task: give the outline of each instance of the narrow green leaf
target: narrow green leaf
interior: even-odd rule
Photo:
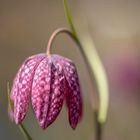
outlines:
[[[24,136],[27,140],[32,140],[31,136],[30,135],[22,123],[21,122],[18,126],[20,130]],[[9,104],[10,102],[11,111],[14,112],[14,104],[12,100],[11,99],[10,94],[10,90],[9,81],[7,84],[7,88],[8,100]]]

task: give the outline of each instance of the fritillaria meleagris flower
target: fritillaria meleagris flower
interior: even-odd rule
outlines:
[[[24,118],[27,112],[29,104],[30,98],[31,98],[33,110],[38,121],[40,126],[44,129],[48,127],[50,124],[54,122],[61,110],[65,98],[68,109],[69,119],[69,120],[71,127],[75,130],[76,126],[80,119],[82,114],[82,99],[80,93],[80,89],[78,77],[75,65],[72,61],[64,57],[57,55],[53,55],[39,54],[30,57],[26,59],[20,68],[14,80],[10,96],[11,96],[11,100],[13,101],[14,107],[13,117],[17,125],[18,124],[24,119]]]

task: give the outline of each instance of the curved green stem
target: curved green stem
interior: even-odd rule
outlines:
[[[98,95],[98,109],[95,109],[94,112],[95,120],[96,134],[95,136],[96,140],[101,140],[102,138],[103,125],[105,122],[107,118],[108,106],[109,102],[109,98],[108,83],[106,73],[102,63],[98,54],[91,38],[88,33],[86,34],[84,33],[80,43],[80,39],[78,37],[75,26],[74,27],[73,21],[71,16],[67,5],[66,0],[63,0],[64,4],[65,13],[69,23],[74,37],[76,42],[78,45],[86,64],[87,68],[88,71],[91,76],[90,77],[91,82],[93,83],[93,74],[96,82],[96,83]],[[91,104],[93,104],[92,101]],[[85,46],[87,47],[82,47]]]
[[[71,16],[69,12],[69,11],[66,0],[63,1],[65,13],[69,23],[72,31],[75,37],[77,37],[77,32],[72,20]]]
[[[53,42],[57,35],[61,33],[65,33],[69,35],[76,43],[77,41],[77,40],[71,31],[70,32],[67,28],[61,27],[63,28],[59,28],[54,31],[50,37],[48,43],[46,52],[48,56],[49,55],[51,54],[51,47],[53,43]]]
[[[98,54],[94,46],[94,44],[89,34],[87,33],[85,33],[81,39],[84,46],[88,46],[85,48],[83,48],[86,55],[89,63],[91,67],[95,77],[97,88],[99,99],[99,103],[98,101],[99,106],[98,113],[98,120],[101,124],[105,123],[105,122],[107,118],[108,107],[109,101],[109,97],[108,92],[109,94],[108,87],[108,83],[107,78],[104,67],[103,66]]]
[[[76,41],[78,44],[82,54],[84,56],[88,70],[90,73],[91,71],[93,76],[94,75],[96,81],[99,98],[99,100],[98,105],[99,103],[98,112],[98,121],[102,124],[106,121],[108,108],[108,101],[109,103],[108,97],[109,99],[108,92],[108,86],[107,77],[105,71],[105,70],[102,63],[94,46],[92,43],[91,38],[90,40],[89,36],[85,38],[86,40],[87,41],[82,41],[84,45],[84,46],[88,46],[86,47],[84,47],[82,46],[77,34],[76,29],[73,23],[72,18],[69,11],[66,1],[67,0],[64,0],[64,7],[66,15],[67,18],[71,28],[73,35],[76,39]],[[89,45],[93,47],[92,52],[91,50],[87,50]]]

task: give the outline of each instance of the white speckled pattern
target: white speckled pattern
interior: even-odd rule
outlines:
[[[18,72],[14,81],[11,94],[11,98],[14,102],[14,115],[15,121],[17,124],[21,122],[24,118],[26,114],[28,108],[29,100],[29,96],[31,91],[32,79],[33,78],[35,69],[40,61],[46,56],[42,54],[38,54],[40,55],[37,55],[30,57],[26,60],[25,61],[22,65]]]
[[[69,121],[72,128],[75,129],[81,117],[82,113],[82,98],[80,92],[80,88],[79,81],[77,73],[76,68],[72,61],[68,59],[58,55],[52,55],[48,56],[44,54],[39,54],[28,58],[22,65],[18,72],[14,81],[11,93],[11,98],[14,103],[14,119],[17,124],[21,122],[24,118],[27,112],[30,96],[30,91],[31,93],[31,99],[34,112],[39,124],[43,129],[47,128],[50,124],[54,122],[61,110],[65,97],[67,103],[69,114]]]
[[[82,98],[80,93],[80,89],[79,80],[76,68],[74,64],[71,60],[68,59],[63,57],[58,57],[60,58],[57,58],[59,63],[62,65],[63,65],[63,69],[66,80],[66,89],[67,87],[66,94],[66,99],[69,112],[69,121],[72,128],[75,129],[82,115]]]

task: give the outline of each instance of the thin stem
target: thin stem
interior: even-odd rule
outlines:
[[[95,115],[96,133],[96,140],[101,140],[102,132],[102,127],[106,120],[107,116],[109,100],[108,83],[106,73],[104,67],[96,49],[92,41],[92,40],[88,34],[84,35],[86,34],[84,32],[83,37],[80,41],[78,36],[71,16],[67,5],[67,1],[65,0],[63,0],[65,13],[70,26],[74,37],[76,38],[76,43],[77,43],[85,61],[86,66],[88,71],[92,76],[90,76],[92,84],[93,83],[92,78],[93,74],[96,82],[96,83],[98,95],[98,107],[93,111],[96,112]],[[86,47],[83,47],[84,46]]]
[[[61,33],[65,33],[69,35],[72,39],[78,43],[77,39],[73,34],[72,32],[67,29],[62,27],[63,28],[59,28],[54,31],[51,36],[48,42],[47,48],[46,52],[48,56],[49,55],[51,54],[51,50],[52,44],[57,35],[59,35]]]
[[[67,6],[67,1],[65,0],[63,0],[64,8],[66,16],[70,25],[72,31],[74,35],[74,36],[78,36],[77,33],[76,29],[73,23],[71,15],[69,13],[68,4]]]
[[[25,138],[28,140],[32,140],[31,136],[30,135],[22,123],[18,125]]]
[[[98,121],[98,112],[94,112],[95,122],[95,140],[102,140],[102,131],[103,133],[102,129],[103,125],[99,123],[101,122]]]

